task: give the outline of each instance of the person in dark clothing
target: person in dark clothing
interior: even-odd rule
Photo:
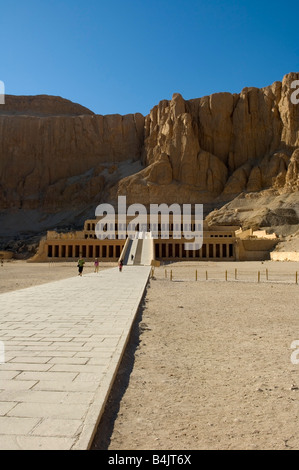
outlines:
[[[122,272],[123,265],[123,261],[122,258],[119,262],[119,271]]]
[[[80,258],[78,261],[77,268],[78,266],[78,275],[81,276],[82,276],[84,266],[85,262],[84,259]]]

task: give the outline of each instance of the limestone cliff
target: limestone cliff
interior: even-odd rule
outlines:
[[[116,115],[100,116],[79,105],[58,97],[41,96],[31,97],[6,97],[6,104],[0,106],[0,237],[9,223],[11,233],[21,231],[13,226],[13,214],[23,221],[21,225],[32,231],[73,223],[76,215],[93,216],[95,207],[102,202],[115,202],[118,195],[127,195],[127,203],[204,203],[207,212],[235,200],[242,206],[247,196],[253,200],[268,191],[271,197],[279,197],[287,201],[290,194],[297,198],[299,194],[299,106],[291,102],[292,82],[299,79],[299,73],[289,73],[282,80],[262,89],[246,88],[239,94],[219,93],[187,101],[179,94],[174,94],[172,100],[163,100],[145,117],[138,113],[125,116]]]
[[[143,143],[144,117],[139,114],[123,116],[117,115],[100,116],[84,108],[61,98],[40,96],[42,97],[6,97],[6,104],[0,107],[0,210],[17,209],[40,209],[46,212],[54,212],[78,205],[83,206],[98,202],[105,183],[104,171],[108,168],[109,174],[113,172],[112,164],[116,163],[139,160]]]
[[[273,188],[280,192],[289,192],[298,191],[299,167],[298,155],[299,139],[299,106],[291,103],[292,82],[299,79],[299,73],[291,73],[284,77],[282,83],[276,82],[272,85],[262,89],[246,88],[239,94],[219,93],[186,102],[179,94],[174,94],[172,100],[159,102],[145,119],[145,127],[143,157],[146,168],[137,175],[131,176],[118,183],[117,194],[127,194],[128,201],[135,201],[138,196],[143,203],[164,202],[222,204],[233,199],[242,192],[259,192],[266,189]]]

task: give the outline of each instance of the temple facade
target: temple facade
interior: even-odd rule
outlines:
[[[244,231],[237,226],[209,226],[203,223],[202,232],[202,243],[200,249],[185,249],[185,243],[190,241],[183,236],[179,239],[174,237],[174,225],[171,219],[167,229],[168,235],[165,239],[165,227],[160,220],[156,229],[157,236],[152,239],[151,259],[159,261],[201,260],[224,261],[261,260],[270,259],[270,253],[278,241],[275,236],[271,236],[264,233],[260,236],[251,230]],[[82,231],[63,233],[49,231],[45,239],[41,240],[38,251],[32,261],[51,261],[76,260],[81,257],[88,261],[97,258],[103,262],[117,262],[120,257],[124,258],[128,243],[128,236],[123,238],[123,228],[116,223],[113,228],[114,238],[98,239],[96,232],[96,227],[99,219],[86,220]],[[142,228],[136,226],[136,238],[143,238],[142,234],[151,232],[151,227],[148,220],[147,226]],[[192,223],[189,228],[194,232],[196,224]],[[127,228],[131,220],[127,218]],[[182,234],[184,233],[182,224]]]

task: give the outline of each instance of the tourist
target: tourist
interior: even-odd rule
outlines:
[[[121,259],[119,263],[119,271],[122,272],[123,264],[123,260]]]
[[[77,263],[78,269],[78,275],[81,276],[82,276],[84,266],[85,262],[84,259],[80,258],[78,261],[78,265]]]
[[[97,258],[96,258],[94,262],[94,272],[97,273],[98,273],[99,269],[99,262]]]

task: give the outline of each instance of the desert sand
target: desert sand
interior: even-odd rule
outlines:
[[[298,322],[299,288],[294,274],[299,271],[299,263],[286,262],[216,263],[186,263],[169,264],[156,268],[147,290],[132,330],[132,335],[91,449],[127,450],[258,449],[299,449],[297,422],[299,415],[299,365],[291,362],[292,342],[299,339]],[[0,293],[77,275],[76,263],[36,264],[13,260],[0,267]],[[87,263],[85,272],[93,272],[92,263]],[[104,269],[112,266],[108,264],[100,267]]]
[[[78,275],[77,262],[69,262],[33,263],[20,260],[10,260],[8,261],[4,261],[4,265],[0,269],[0,294],[6,292],[12,291],[58,280]],[[84,273],[94,272],[94,267],[92,262],[86,262],[84,269]],[[112,266],[111,263],[101,263],[100,269],[106,269]]]
[[[291,343],[299,337],[298,324],[299,286],[295,284],[295,273],[299,263],[248,263],[176,263],[155,270],[155,279],[151,279],[129,347],[125,356],[94,443],[93,449],[126,450],[172,450],[299,449],[297,426],[299,412],[299,366],[291,363]],[[170,282],[170,269],[174,278]]]

